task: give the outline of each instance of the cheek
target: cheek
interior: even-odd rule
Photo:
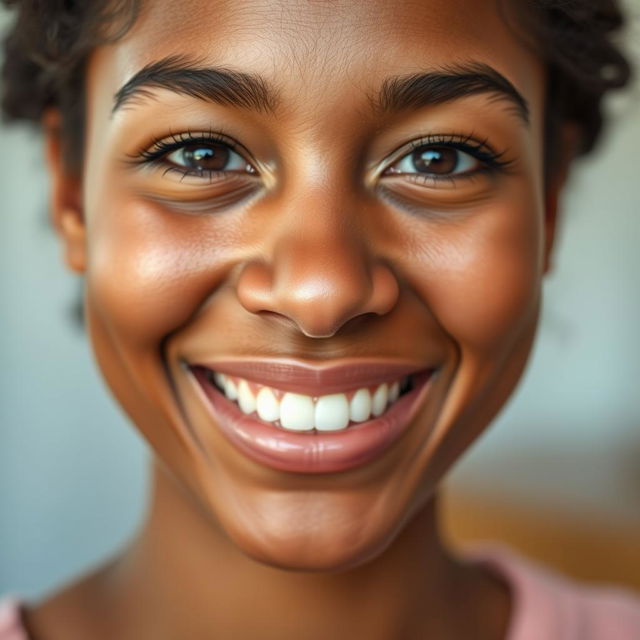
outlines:
[[[448,374],[446,398],[433,431],[433,438],[423,453],[424,465],[430,467],[431,487],[435,484],[466,449],[483,431],[511,393],[519,380],[530,351],[537,324],[542,276],[543,210],[533,193],[523,189],[517,199],[496,201],[472,212],[463,220],[430,227],[414,237],[412,260],[422,271],[413,270],[413,285],[457,351],[457,359]]]
[[[449,224],[419,235],[413,250],[420,253],[419,263],[424,268],[421,275],[416,274],[414,279],[441,326],[462,349],[481,353],[493,352],[509,342],[509,338],[531,322],[532,315],[537,313],[542,270],[541,251],[542,237],[542,213],[535,204],[515,206],[511,203],[492,203],[490,211],[473,211],[466,224]]]
[[[115,191],[92,199],[96,204],[87,210],[88,266],[86,276],[86,307],[88,327],[96,357],[105,380],[122,406],[162,459],[191,473],[196,452],[192,436],[185,427],[165,366],[167,339],[189,321],[217,291],[221,281],[226,277],[235,242],[232,233],[210,218],[179,214]]]
[[[121,338],[142,345],[157,345],[159,340],[188,322],[215,290],[226,274],[232,258],[234,244],[223,224],[212,224],[208,218],[171,212],[149,203],[133,199],[120,201],[113,197],[89,213],[89,260],[87,278],[89,301],[105,323]]]

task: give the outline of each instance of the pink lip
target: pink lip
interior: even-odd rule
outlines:
[[[320,367],[302,363],[280,359],[276,360],[243,360],[200,362],[196,364],[221,373],[245,379],[283,390],[315,396],[349,391],[364,387],[372,387],[383,383],[396,381],[424,369],[424,365],[404,362],[358,360]]]
[[[429,388],[432,371],[424,371],[414,376],[414,389],[402,396],[380,417],[349,427],[343,431],[332,433],[314,431],[306,433],[288,431],[260,420],[255,414],[247,415],[206,380],[206,374],[201,368],[197,367],[192,370],[222,432],[237,449],[254,461],[280,471],[315,474],[343,472],[369,463],[378,458],[396,442],[408,429]],[[220,368],[217,362],[215,370],[240,376],[238,369]],[[287,365],[282,370],[278,382],[284,382],[283,377],[294,370]],[[373,378],[358,377],[358,385]],[[394,380],[396,368],[391,377],[387,376],[382,381]],[[256,379],[257,368],[253,368],[251,378]],[[333,371],[339,370],[343,372],[348,369],[332,367]],[[260,382],[268,382],[260,375]],[[322,393],[328,393],[323,386]],[[360,368],[360,377],[364,369]]]

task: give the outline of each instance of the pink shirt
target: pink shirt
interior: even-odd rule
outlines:
[[[506,640],[640,640],[640,596],[615,587],[581,585],[571,581],[548,569],[538,566],[502,547],[488,547],[471,553],[472,561],[481,563],[498,573],[510,584],[513,595],[513,612]],[[29,640],[20,620],[20,610],[18,600],[6,599],[0,605],[0,640]]]
[[[513,609],[506,640],[640,640],[640,595],[614,586],[580,584],[573,581],[547,568],[533,563],[505,547],[496,546],[483,548],[470,554],[475,562],[480,562],[502,576],[511,587],[513,598]]]
[[[25,632],[21,623],[19,605],[18,601],[11,599],[6,599],[0,602],[0,640],[29,640]]]

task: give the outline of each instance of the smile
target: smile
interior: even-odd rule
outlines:
[[[289,392],[240,378],[227,375],[207,369],[206,374],[207,382],[216,386],[230,400],[236,402],[242,412],[248,415],[255,413],[262,420],[284,429],[295,431],[341,431],[352,425],[368,421],[373,417],[380,417],[402,395],[412,389],[412,379],[409,375],[401,380],[386,382],[373,387],[362,387],[354,390],[318,396]]]
[[[279,470],[308,473],[327,473],[343,471],[371,462],[383,454],[407,429],[422,402],[434,369],[421,369],[406,364],[359,362],[330,367],[317,368],[290,362],[274,361],[247,362],[240,361],[191,366],[191,370],[223,434],[244,454],[255,461]]]

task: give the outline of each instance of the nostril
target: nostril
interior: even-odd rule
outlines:
[[[254,313],[271,312],[273,292],[273,280],[270,268],[266,263],[259,261],[253,261],[244,265],[238,279],[236,286],[236,295],[242,306],[249,312]]]
[[[396,275],[388,265],[383,263],[378,263],[372,269],[372,285],[370,298],[366,303],[367,310],[377,315],[384,315],[390,312],[394,308],[398,301],[400,294],[400,287],[398,279]]]
[[[293,319],[286,315],[275,311],[264,309],[255,313],[266,320],[283,325],[287,328],[290,329],[300,330],[298,325]]]
[[[286,320],[288,325],[292,324],[305,336],[313,338],[330,338],[343,329],[349,323],[370,322],[373,317],[387,315],[395,306],[399,297],[399,284],[390,266],[354,251],[335,252],[331,261],[324,254],[313,261],[311,253],[317,253],[317,246],[306,246],[281,247],[273,264],[260,260],[250,261],[243,265],[236,283],[236,294],[239,302],[247,311],[266,319]]]
[[[366,312],[350,318],[340,329],[341,333],[355,332],[362,329],[363,326],[376,321],[379,318],[379,314],[372,312]]]

